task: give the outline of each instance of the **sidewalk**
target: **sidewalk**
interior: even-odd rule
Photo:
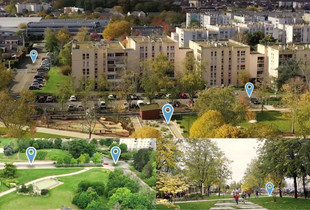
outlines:
[[[235,208],[239,209],[260,210],[268,210],[264,208],[263,207],[253,203],[247,200],[243,204],[242,199],[239,199],[239,204],[237,205],[233,199],[233,198],[228,200],[222,201],[220,201],[215,204],[214,207],[211,207],[210,210],[218,210],[237,209]]]

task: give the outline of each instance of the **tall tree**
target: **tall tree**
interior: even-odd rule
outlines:
[[[71,36],[69,32],[66,28],[61,28],[63,29],[60,29],[57,33],[56,37],[60,46],[61,47],[68,43],[70,39]]]
[[[45,47],[48,52],[53,52],[57,50],[57,51],[59,50],[58,41],[56,36],[56,32],[53,30],[49,28],[46,28],[44,34],[45,43]]]
[[[13,78],[13,74],[12,70],[9,69],[5,67],[5,66],[1,61],[0,64],[0,76],[1,74],[0,81],[0,90],[6,89],[11,82],[12,82]]]
[[[131,31],[131,24],[128,22],[124,20],[120,20],[118,21],[114,21],[110,22],[104,30],[103,33],[103,37],[108,40],[112,40],[118,38],[119,38],[124,35],[129,35]]]

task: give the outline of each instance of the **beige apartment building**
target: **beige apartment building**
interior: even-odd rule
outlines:
[[[307,65],[309,65],[310,59],[310,45],[308,44],[297,44],[275,45],[266,45],[258,44],[257,49],[258,52],[265,55],[268,59],[267,66],[267,70],[270,77],[278,78],[278,67],[282,64],[284,60],[291,58],[295,58],[297,61],[305,63]]]
[[[161,37],[155,38],[140,36],[126,37],[126,47],[121,43],[116,41],[112,42],[103,41],[97,42],[78,42],[72,44],[72,75],[74,79],[74,87],[77,88],[83,79],[91,79],[95,81],[95,89],[99,88],[97,82],[101,74],[105,74],[108,81],[114,83],[121,82],[125,71],[134,70],[139,70],[138,74],[142,72],[141,65],[142,61],[149,58],[155,58],[160,53],[164,53],[168,58],[175,68],[175,76],[178,75],[178,71],[182,71],[183,67],[183,62],[187,52],[192,51],[189,49],[179,49],[177,42],[167,37]]]
[[[254,73],[251,74],[252,69],[250,69],[250,47],[248,46],[232,40],[227,41],[190,41],[189,46],[193,51],[195,59],[205,66],[202,76],[207,83],[207,87],[219,86],[238,85],[238,74],[243,71],[248,71],[254,78]]]

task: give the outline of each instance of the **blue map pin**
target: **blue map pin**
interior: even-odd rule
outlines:
[[[162,108],[162,112],[166,121],[167,125],[169,123],[173,114],[174,110],[173,106],[170,104],[165,104]]]
[[[254,85],[250,82],[249,82],[247,83],[246,83],[245,87],[248,97],[250,98],[252,94],[254,89]]]
[[[117,146],[115,146],[111,148],[111,155],[115,164],[117,164],[118,161],[121,154],[121,151],[119,147]]]
[[[270,182],[266,184],[266,189],[269,196],[271,196],[272,192],[274,188],[274,185]]]
[[[30,164],[33,164],[34,161],[36,156],[36,149],[33,147],[28,147],[26,150],[26,154]]]
[[[36,50],[32,50],[30,53],[30,57],[31,57],[33,63],[35,63],[36,59],[38,55],[38,52]]]

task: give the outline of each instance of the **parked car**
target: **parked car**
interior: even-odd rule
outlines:
[[[178,101],[169,101],[168,103],[172,105],[174,107],[180,107],[181,105],[182,104]]]
[[[43,79],[43,76],[42,75],[38,75],[38,74],[34,76],[34,79],[39,79],[39,78]]]
[[[109,165],[109,163],[104,163],[104,165]]]
[[[104,101],[100,101],[99,104],[99,109],[101,110],[106,109],[106,102]]]
[[[76,107],[72,104],[69,104],[68,107],[68,111],[76,111]]]
[[[83,105],[82,104],[78,104],[77,106],[77,110],[82,111],[84,111],[85,110]]]
[[[39,96],[37,102],[40,103],[44,103],[46,101],[46,97],[44,96]]]
[[[110,94],[109,96],[108,94],[108,99],[113,100],[117,99],[116,95],[114,94]]]
[[[126,111],[126,109],[129,109],[129,104],[126,102],[123,103],[123,107]]]
[[[251,103],[256,105],[261,103],[260,102],[257,98],[251,98],[250,101]]]
[[[180,93],[180,98],[183,99],[187,99],[188,97],[186,93]]]
[[[35,86],[31,86],[30,85],[29,90],[40,90],[40,87]]]
[[[71,95],[73,96],[70,96],[69,101],[73,102],[77,101],[77,99],[75,95]]]
[[[53,96],[47,96],[46,100],[45,101],[46,103],[50,103],[54,102]]]

